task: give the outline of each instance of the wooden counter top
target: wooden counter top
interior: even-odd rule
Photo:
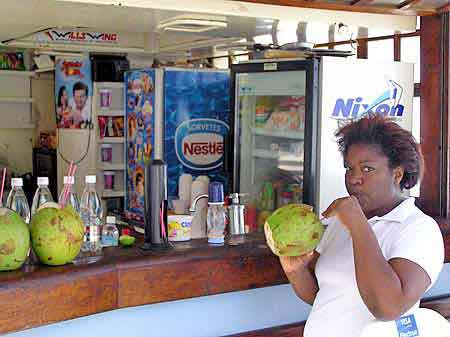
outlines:
[[[267,247],[261,234],[252,234],[245,238],[239,237],[241,243],[237,245],[211,246],[204,240],[193,240],[189,242],[174,244],[173,249],[165,252],[145,252],[139,249],[139,244],[132,248],[107,248],[103,250],[103,259],[94,264],[78,266],[72,264],[58,267],[49,267],[39,265],[11,272],[0,272],[0,334],[16,331],[74,318],[120,308],[236,291],[286,283],[287,281],[277,259]]]

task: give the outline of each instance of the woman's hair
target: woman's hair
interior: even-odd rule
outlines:
[[[404,169],[404,175],[400,183],[401,189],[409,189],[415,186],[422,177],[424,168],[424,159],[419,145],[410,132],[402,128],[391,119],[375,114],[370,114],[365,117],[341,127],[336,133],[337,141],[341,154],[345,157],[350,146],[356,144],[364,144],[377,146],[388,159],[389,165],[391,169],[400,166]]]
[[[63,94],[66,89],[66,87],[65,86],[61,86],[58,92],[57,106],[60,107],[62,106],[62,102],[61,101]]]

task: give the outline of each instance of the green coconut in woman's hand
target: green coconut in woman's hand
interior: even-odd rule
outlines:
[[[289,204],[278,209],[267,219],[264,227],[267,243],[275,255],[282,256],[299,256],[312,251],[318,244],[323,234],[324,229],[322,224],[316,215],[313,211],[311,206],[303,204]]]

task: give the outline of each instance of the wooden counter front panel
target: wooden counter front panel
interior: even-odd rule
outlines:
[[[286,279],[277,258],[265,256],[257,256],[255,257],[245,257],[229,259],[192,261],[131,268],[119,267],[119,287],[118,308],[196,297],[249,289],[286,283]]]
[[[8,282],[2,282],[0,289],[0,333],[4,333],[16,331],[56,322],[106,311],[116,308],[117,298],[117,279],[114,271],[103,271],[99,273],[75,278],[68,275],[55,278],[45,277],[33,279],[32,282],[24,282],[20,285],[9,286]]]
[[[176,267],[172,264],[164,264],[156,266],[150,266],[133,268],[119,269],[119,298],[118,307],[120,308],[160,302],[192,297],[201,296],[207,292],[209,270],[211,262],[205,262],[198,264],[190,262],[178,265]]]
[[[227,263],[221,265],[215,264],[211,276],[211,281],[209,286],[210,294],[215,294],[234,291],[250,289],[287,283],[288,281],[282,269],[277,257],[270,255],[271,256],[246,257],[242,257],[238,259],[228,260]]]

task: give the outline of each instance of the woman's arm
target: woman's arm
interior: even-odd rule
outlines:
[[[297,296],[308,304],[312,305],[319,289],[316,277],[314,272],[316,264],[320,254],[315,251],[309,254],[297,257],[280,257],[280,262]]]
[[[353,243],[353,250],[357,285],[362,298],[367,307],[376,318],[382,320],[393,320],[398,318],[417,302],[431,283],[429,276],[419,265],[406,259],[398,258],[386,261],[382,253],[375,235],[359,205],[357,198],[351,197],[338,199],[324,212],[323,216],[338,216],[343,225],[349,230]]]
[[[373,315],[380,320],[393,320],[398,318],[410,308],[419,300],[430,284],[431,281],[428,275],[419,265],[406,259],[398,258],[386,261],[382,253],[375,235],[367,221],[357,224],[355,224],[351,233],[353,244],[356,278],[359,291],[364,302]]]

